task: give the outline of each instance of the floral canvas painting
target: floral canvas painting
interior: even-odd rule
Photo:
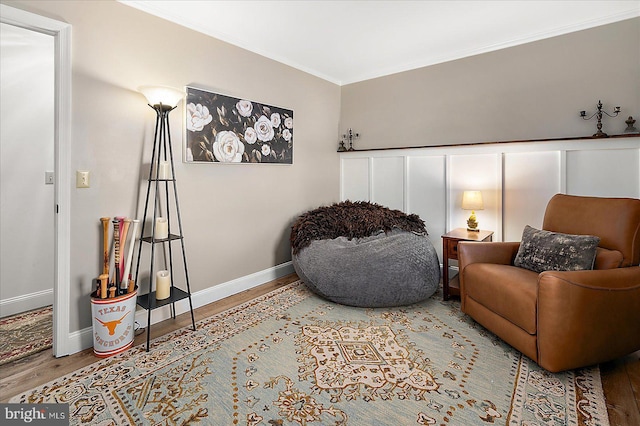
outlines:
[[[293,164],[293,110],[268,105],[244,99],[239,99],[187,86],[186,111],[186,143],[185,162],[238,163],[270,163]]]

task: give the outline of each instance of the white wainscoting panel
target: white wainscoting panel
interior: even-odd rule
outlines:
[[[541,229],[545,209],[548,202],[553,195],[562,192],[562,170],[561,163],[562,155],[560,151],[507,153],[503,154],[503,207],[504,241],[521,241],[523,226],[528,225]]]
[[[341,153],[341,199],[373,201],[388,207],[418,214],[425,222],[433,244],[442,260],[440,235],[455,228],[464,227],[470,212],[461,209],[462,191],[475,189],[483,191],[485,209],[476,212],[481,229],[494,230],[494,241],[519,241],[525,224],[540,228],[548,200],[557,192],[577,195],[640,198],[640,136],[623,138],[587,139],[482,144],[347,152]]]
[[[442,258],[442,246],[441,235],[447,232],[446,227],[447,208],[446,201],[446,183],[445,162],[446,158],[443,154],[438,156],[411,156],[407,159],[406,212],[419,215],[425,222],[427,231],[440,259]]]
[[[355,201],[370,201],[370,185],[369,181],[370,177],[369,158],[342,158],[341,193],[341,199]]]
[[[491,230],[495,232],[493,237],[494,241],[500,241],[502,232],[502,204],[501,189],[502,185],[501,172],[501,161],[500,154],[490,154],[454,155],[448,157],[449,161],[448,186],[449,191],[448,198],[450,222],[448,228],[452,229],[467,226],[466,222],[472,211],[462,210],[461,205],[464,190],[481,190],[485,209],[476,211],[479,228],[483,230]]]
[[[637,197],[640,190],[639,158],[638,149],[612,149],[608,150],[593,150],[567,151],[567,193],[574,195],[605,196],[612,197]]]
[[[372,192],[371,201],[376,203],[393,209],[404,210],[404,157],[400,156],[394,157],[380,157],[372,159]]]

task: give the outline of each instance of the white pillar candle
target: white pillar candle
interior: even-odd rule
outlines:
[[[171,174],[170,165],[168,161],[161,161],[159,165],[158,174],[158,179],[171,179]]]
[[[156,279],[156,300],[162,300],[167,299],[170,295],[170,276],[169,271],[163,270],[157,272]]]
[[[156,240],[163,239],[167,239],[168,237],[168,220],[165,218],[160,217],[156,219],[154,237]]]

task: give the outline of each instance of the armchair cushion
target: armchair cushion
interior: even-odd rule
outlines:
[[[538,273],[550,270],[564,271],[587,270],[593,269],[596,253],[600,238],[596,236],[584,235],[573,235],[536,229],[527,225],[524,230],[520,246],[514,262],[515,266],[527,269]]]
[[[537,293],[538,273],[514,266],[497,264],[481,263],[475,263],[465,267],[464,272],[465,295],[493,312],[499,312],[501,316],[530,335],[536,335],[537,301]]]
[[[597,249],[596,257],[593,269],[597,270],[612,269],[621,267],[623,260],[623,256],[621,252],[617,250],[611,250],[599,247]]]

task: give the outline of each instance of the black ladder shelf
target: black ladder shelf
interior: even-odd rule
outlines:
[[[193,329],[195,332],[196,328],[188,272],[182,224],[179,206],[173,155],[170,136],[168,114],[174,108],[160,104],[151,106],[157,113],[153,151],[151,160],[142,225],[135,277],[136,286],[138,284],[143,244],[151,247],[149,275],[149,293],[138,295],[137,304],[146,310],[148,318],[146,334],[147,334],[146,351],[149,352],[150,344],[151,312],[156,309],[164,306],[171,305],[171,318],[176,319],[176,312],[175,303],[184,299],[188,299]],[[155,250],[159,244],[165,251],[168,247],[168,268],[170,275],[170,295],[167,299],[158,300],[154,291],[156,278],[154,266]],[[184,281],[186,285],[186,290],[173,286],[175,282],[172,243],[180,241],[184,273]],[[159,210],[162,202],[161,190],[164,194],[165,216],[167,220],[168,238],[156,238],[156,220],[159,216]],[[171,178],[158,178],[158,172],[160,168],[161,156],[166,162],[168,152],[171,174]],[[172,232],[171,223],[172,215],[169,190],[172,190],[175,203],[175,211],[179,233]],[[145,236],[145,228],[147,228],[147,216],[152,191],[154,195],[153,214],[150,218],[151,236]]]

